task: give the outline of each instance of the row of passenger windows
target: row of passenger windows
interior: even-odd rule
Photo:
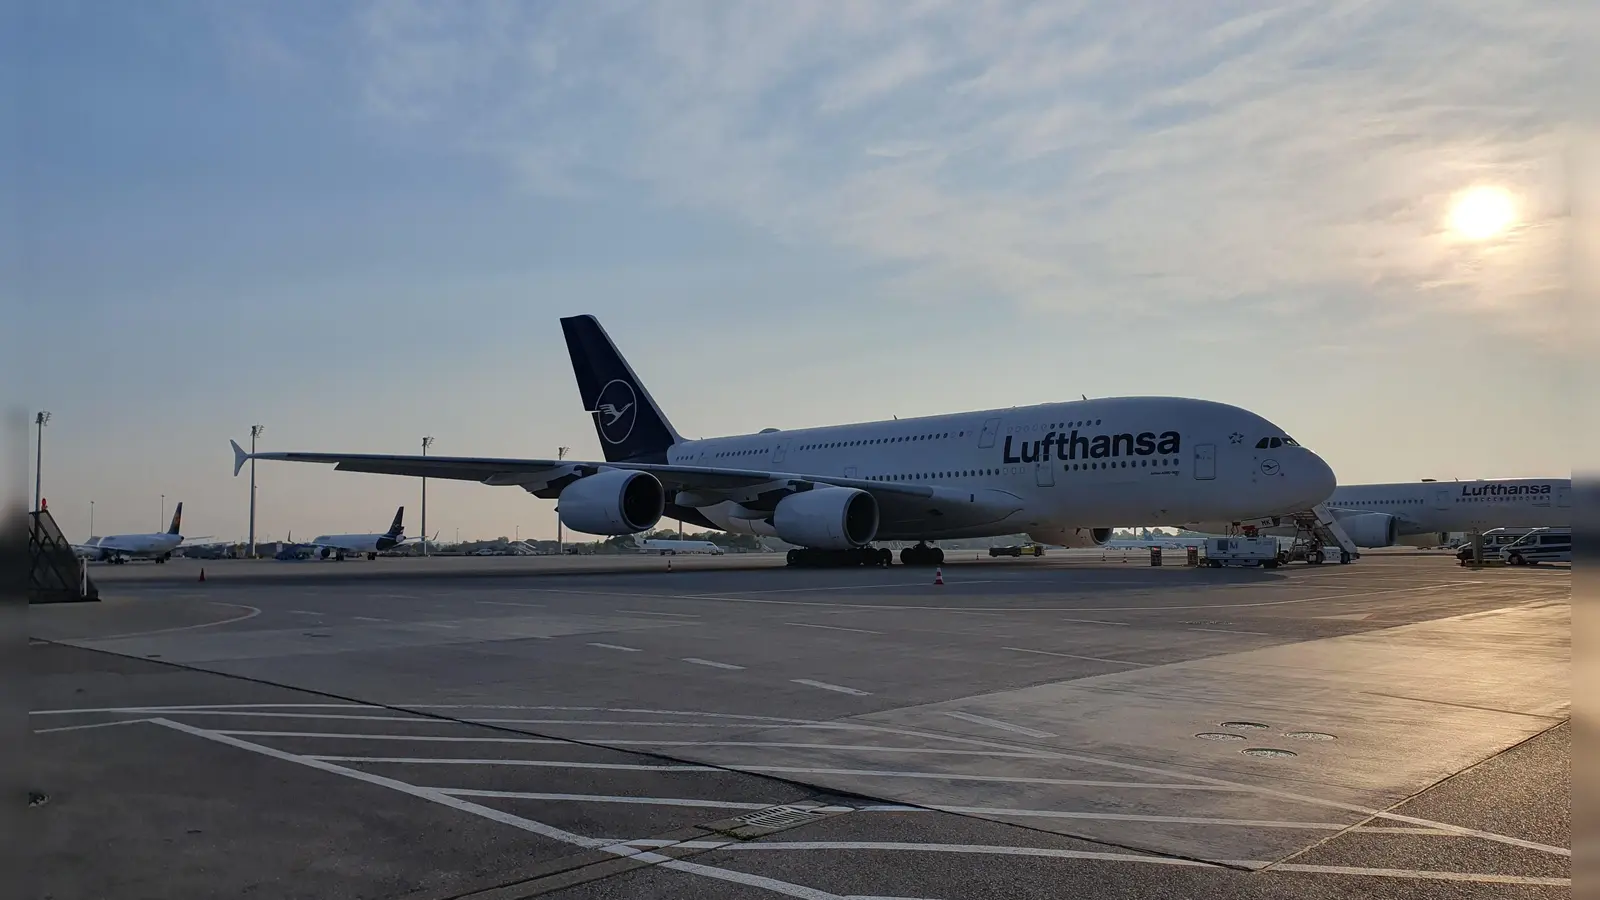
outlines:
[[[799,446],[797,450],[802,451],[886,444],[917,441],[926,441],[940,439],[948,439],[951,435],[947,432],[930,434],[902,436],[890,438],[862,439],[849,441],[827,442]],[[959,432],[958,437],[964,435],[964,432]]]
[[[1396,500],[1378,500],[1356,501],[1345,504],[1336,504],[1344,506],[1382,506],[1403,505],[1420,504],[1424,502],[1420,499],[1398,499]]]
[[[739,457],[744,456],[763,455],[770,452],[770,448],[735,450],[720,452],[716,454],[716,458]]]
[[[1002,474],[999,469],[981,469],[897,475],[868,476],[867,481],[907,481],[952,478],[993,476]],[[1110,461],[1104,462],[1063,464],[1063,469],[1069,471],[1082,471],[1118,468],[1139,468],[1177,466],[1181,459],[1174,457],[1169,459],[1128,461]]]

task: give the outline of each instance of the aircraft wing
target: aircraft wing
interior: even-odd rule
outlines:
[[[891,508],[907,501],[931,500],[948,491],[926,484],[891,483],[833,476],[760,470],[648,463],[574,461],[564,460],[293,452],[258,452],[253,456],[233,441],[236,476],[246,461],[254,459],[333,464],[337,470],[472,481],[489,485],[520,486],[540,497],[553,498],[569,482],[607,468],[650,472],[669,490],[750,502],[758,497],[804,490],[819,485],[849,487],[867,491]]]

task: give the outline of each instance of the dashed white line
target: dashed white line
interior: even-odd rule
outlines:
[[[324,613],[314,611],[298,610],[287,610],[288,613],[309,616],[320,616]]]
[[[1237,630],[1208,628],[1194,627],[1184,629],[1188,631],[1218,633],[1258,636],[1272,636],[1268,633]]]
[[[709,766],[687,765],[657,765],[579,762],[543,760],[509,760],[499,759],[492,762],[497,765],[544,768],[566,768],[635,771],[680,772],[719,772],[727,770]],[[313,755],[306,758],[332,762],[343,762],[369,764],[401,764],[408,765],[441,764],[478,765],[486,764],[485,760],[400,757],[373,757]],[[225,734],[233,734],[238,732],[217,732]],[[548,743],[566,743],[552,741]]]
[[[1009,647],[1003,647],[1002,649],[1019,652],[1090,661],[1101,662],[1134,667],[1150,667],[1150,664],[1114,659],[1025,648]]]
[[[792,683],[804,685],[855,696],[871,696],[870,692],[863,691],[852,688],[809,679],[791,679]]]
[[[804,623],[786,622],[782,624],[789,626],[831,630],[860,633],[879,635],[883,634],[883,632],[854,628],[816,624]]]
[[[702,618],[698,615],[655,611],[633,610],[628,610],[627,609],[614,611],[619,614],[656,616],[680,618]]]
[[[589,646],[606,649],[628,652],[641,652],[639,648],[635,648],[606,643],[595,642],[591,642]]]
[[[372,622],[387,622],[391,620],[385,618],[361,616],[354,616],[353,619],[357,621]]]
[[[400,741],[462,743],[487,743],[569,745],[571,741],[541,738],[486,737],[381,734],[334,732],[269,731],[261,730],[219,730],[212,731],[222,735],[256,737],[319,738],[346,740]]]
[[[476,600],[475,603],[486,605],[511,606],[540,609],[545,608],[545,604],[510,601]]]
[[[716,668],[728,670],[743,670],[745,667],[737,665],[710,660],[699,658],[683,658],[683,661],[692,664]],[[658,724],[672,724],[670,723],[655,723]]]
[[[962,712],[945,712],[947,716],[972,723],[996,728],[1037,738],[1047,738],[1056,736],[1052,734],[997,720]]]

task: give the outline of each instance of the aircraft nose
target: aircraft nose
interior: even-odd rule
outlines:
[[[1302,489],[1306,508],[1325,502],[1334,491],[1337,485],[1337,479],[1331,467],[1320,456],[1306,449],[1304,454],[1305,459],[1296,465],[1297,475],[1295,479],[1298,488]]]

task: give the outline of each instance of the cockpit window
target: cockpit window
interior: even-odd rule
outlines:
[[[1269,438],[1264,437],[1259,440],[1255,446],[1256,449],[1267,449],[1269,445]]]
[[[1270,439],[1270,448],[1278,448],[1283,446],[1284,441],[1280,438],[1275,437]]]
[[[1287,446],[1295,447],[1300,446],[1296,441],[1289,437],[1285,436],[1283,439],[1283,443]]]
[[[1299,446],[1293,439],[1286,437],[1263,437],[1255,444],[1256,449],[1266,449],[1279,448],[1284,446],[1288,446],[1292,447]]]

